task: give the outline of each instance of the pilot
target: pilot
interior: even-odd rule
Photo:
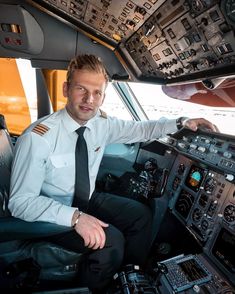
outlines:
[[[46,239],[73,251],[84,253],[79,269],[78,277],[80,285],[89,287],[93,292],[104,293],[102,289],[110,282],[113,276],[125,262],[144,266],[150,249],[152,225],[152,212],[148,206],[134,200],[110,194],[95,191],[95,183],[101,160],[106,146],[112,143],[124,143],[128,144],[156,139],[177,131],[181,127],[185,126],[195,131],[202,126],[213,131],[217,131],[216,127],[211,123],[203,118],[191,119],[180,118],[176,120],[163,119],[156,121],[125,121],[107,115],[100,108],[105,98],[105,92],[108,82],[108,75],[102,62],[98,57],[91,55],[80,55],[70,61],[67,73],[67,81],[63,83],[63,93],[67,100],[65,108],[45,117],[35,122],[26,129],[17,141],[12,169],[9,208],[13,216],[30,222],[39,221],[49,222],[68,227],[68,231]]]

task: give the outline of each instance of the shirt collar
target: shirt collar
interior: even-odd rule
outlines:
[[[65,108],[61,110],[62,114],[62,119],[65,127],[69,133],[75,132],[81,125],[74,120],[68,113],[66,109],[67,108]],[[88,121],[85,126],[89,129],[91,129],[94,121],[96,121],[100,116],[101,115],[100,110],[98,110],[95,116]]]

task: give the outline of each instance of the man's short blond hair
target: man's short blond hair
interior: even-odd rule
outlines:
[[[109,81],[107,72],[103,63],[101,59],[98,57],[94,55],[85,54],[83,55],[79,55],[72,59],[69,64],[67,74],[67,83],[70,84],[73,76],[73,73],[77,70],[87,70],[89,71],[103,74],[107,85],[108,81]]]

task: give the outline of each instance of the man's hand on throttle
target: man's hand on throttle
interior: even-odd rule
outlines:
[[[215,132],[219,132],[219,130],[216,125],[213,124],[209,121],[203,118],[195,118],[193,119],[185,119],[182,123],[183,126],[188,128],[194,131],[196,131],[199,127]]]
[[[74,228],[75,228],[76,232],[84,239],[84,245],[89,248],[96,249],[101,249],[104,247],[106,239],[105,233],[103,228],[108,227],[109,225],[100,220],[95,217],[92,216],[85,213],[81,214],[78,221]]]

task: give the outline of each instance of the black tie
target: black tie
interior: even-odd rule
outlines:
[[[80,128],[76,130],[78,137],[76,145],[75,154],[75,192],[72,206],[74,207],[78,207],[80,211],[86,211],[88,206],[90,190],[89,174],[88,167],[88,158],[87,145],[83,135],[84,131],[85,131],[86,127],[80,127]]]

